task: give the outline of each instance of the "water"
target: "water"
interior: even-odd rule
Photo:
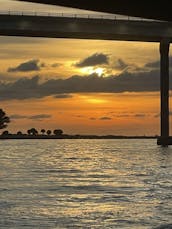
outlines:
[[[84,229],[105,228],[128,228],[132,229],[153,228],[172,228],[172,147],[166,148],[162,148],[156,145],[156,140],[83,140],[78,140],[10,140],[0,141],[0,228],[22,229],[25,228],[46,228],[56,229],[71,228],[75,229],[80,228]]]

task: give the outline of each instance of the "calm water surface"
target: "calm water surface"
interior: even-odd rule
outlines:
[[[156,145],[156,140],[102,140],[10,140],[0,141],[0,229],[9,228],[14,229],[31,228],[61,228],[87,228],[130,228],[134,229],[151,228],[172,228],[172,147],[166,148],[162,148]]]

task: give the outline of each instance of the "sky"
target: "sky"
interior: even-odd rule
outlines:
[[[121,135],[154,135],[159,134],[160,123],[159,116],[160,111],[159,86],[159,44],[155,43],[114,41],[67,39],[59,39],[12,37],[0,36],[0,93],[1,107],[12,120],[7,129],[13,133],[20,131],[24,132],[33,127],[37,128],[39,132],[42,128],[53,130],[58,128],[63,129],[64,133],[71,134],[95,134],[102,135],[106,134]],[[95,14],[97,13],[54,6],[20,2],[11,0],[0,0],[1,11],[16,11],[49,12],[84,14]],[[170,63],[172,63],[172,59],[170,54]]]

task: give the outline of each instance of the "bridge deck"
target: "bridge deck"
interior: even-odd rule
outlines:
[[[112,40],[135,41],[158,42],[164,38],[168,38],[171,43],[172,39],[172,23],[164,22],[151,21],[123,20],[102,19],[84,18],[54,17],[46,16],[12,15],[0,15],[0,35],[7,36],[15,36],[36,37],[59,38],[66,38],[87,39]]]

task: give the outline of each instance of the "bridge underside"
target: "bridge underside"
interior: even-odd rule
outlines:
[[[171,6],[171,2],[168,0],[149,1],[127,0],[92,0],[94,1],[88,0],[19,0],[22,1],[33,2],[37,3],[50,4],[68,7],[77,8],[87,10],[103,12],[115,14],[120,14],[124,15],[131,16],[146,18],[159,20],[170,21],[172,22]]]

